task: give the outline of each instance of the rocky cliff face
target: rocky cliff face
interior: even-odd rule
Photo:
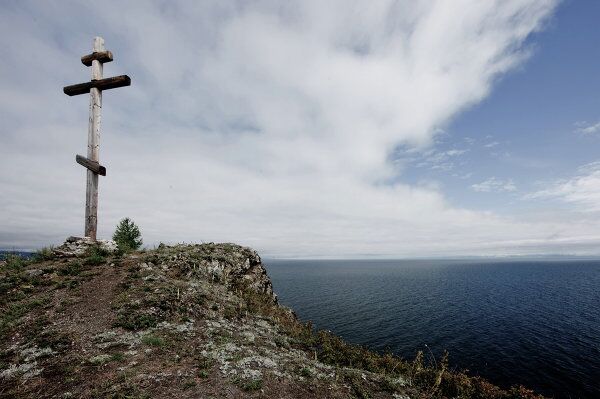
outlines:
[[[535,398],[531,392],[521,388],[504,391],[480,379],[448,371],[444,360],[433,368],[424,364],[421,356],[410,363],[391,355],[382,355],[346,343],[329,332],[314,332],[310,325],[300,323],[291,310],[278,305],[271,283],[257,253],[251,249],[232,244],[215,244],[160,246],[154,250],[118,255],[108,245],[96,246],[72,238],[65,245],[53,251],[43,251],[32,262],[12,257],[0,263],[0,397],[13,398],[249,398],[427,398],[440,397],[493,398]]]
[[[233,244],[204,244],[200,245],[193,245],[169,247],[161,245],[153,256],[149,256],[150,262],[145,265],[150,268],[156,264],[164,265],[168,264],[179,268],[186,273],[186,278],[202,278],[232,286],[244,286],[251,289],[276,303],[277,298],[273,291],[272,284],[257,252],[249,248]]]

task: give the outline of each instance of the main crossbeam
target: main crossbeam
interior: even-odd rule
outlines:
[[[121,75],[119,76],[96,80],[92,80],[88,82],[67,86],[63,88],[63,92],[68,95],[71,96],[89,93],[91,88],[96,88],[100,90],[106,90],[126,86],[130,86],[131,80],[129,76],[125,75]]]

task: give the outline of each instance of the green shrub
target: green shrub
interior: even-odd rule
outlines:
[[[76,261],[68,264],[63,268],[58,270],[58,274],[62,275],[75,276],[79,275],[81,273],[82,267],[81,263]]]
[[[98,246],[93,246],[88,250],[87,255],[83,262],[86,265],[97,265],[102,264],[106,262],[106,258],[107,252]]]
[[[113,235],[113,239],[117,244],[119,251],[126,252],[139,249],[143,243],[139,229],[137,225],[133,221],[128,218],[123,218],[119,223]]]
[[[243,390],[248,391],[256,391],[261,389],[263,385],[263,383],[262,379],[257,379],[249,382],[248,382],[242,386]]]
[[[33,256],[33,262],[40,262],[49,260],[53,260],[55,257],[52,246],[48,247],[45,247],[37,251],[36,252]]]
[[[203,378],[207,378],[209,377],[209,373],[205,370],[200,370],[198,373],[198,375],[199,377],[205,379]]]
[[[165,341],[161,338],[150,334],[142,337],[142,342],[146,345],[158,347],[161,347],[165,345]]]
[[[25,259],[19,255],[11,254],[7,254],[4,259],[6,262],[5,266],[7,271],[18,272],[22,272],[24,268],[24,267],[27,263],[26,259]]]
[[[114,353],[110,355],[111,361],[120,362],[124,360],[125,358],[124,354],[122,353]]]
[[[12,328],[18,324],[21,318],[32,310],[36,308],[40,307],[45,303],[40,299],[36,299],[26,302],[18,302],[9,304],[8,308],[4,310],[2,314],[0,314],[0,338],[4,339],[5,337]]]
[[[310,369],[306,367],[304,367],[300,370],[299,374],[304,377],[311,377],[312,375],[312,373]]]
[[[198,359],[198,368],[203,371],[205,372],[206,376],[208,376],[208,371],[213,367],[214,363],[214,359],[208,357],[202,356],[201,355]]]
[[[134,306],[124,306],[117,315],[117,318],[114,324],[115,327],[122,327],[129,330],[138,330],[148,328],[156,327],[159,321],[154,315],[148,314],[142,312]]]

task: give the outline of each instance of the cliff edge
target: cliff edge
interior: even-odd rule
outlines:
[[[290,309],[280,306],[259,255],[251,249],[232,244],[162,245],[153,250],[118,255],[110,244],[99,246],[72,239],[57,249],[41,251],[32,261],[10,256],[0,263],[0,398],[247,398],[452,398],[541,398],[521,386],[505,391],[479,378],[449,371],[444,358],[433,368],[425,364],[421,355],[410,362],[388,354],[378,354],[361,347],[348,344],[329,332],[316,332],[309,323],[301,323]]]

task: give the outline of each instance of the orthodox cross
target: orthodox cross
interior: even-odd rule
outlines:
[[[103,64],[113,60],[113,54],[109,51],[105,50],[103,37],[94,37],[93,52],[80,58],[85,66],[92,66],[91,81],[79,84],[64,87],[64,93],[71,96],[90,93],[88,139],[87,158],[76,154],[76,162],[87,168],[86,200],[85,217],[85,235],[95,241],[97,230],[98,186],[98,175],[106,176],[106,167],[99,165],[99,146],[102,100],[102,91],[130,85],[132,80],[126,75],[117,76],[103,79]]]

